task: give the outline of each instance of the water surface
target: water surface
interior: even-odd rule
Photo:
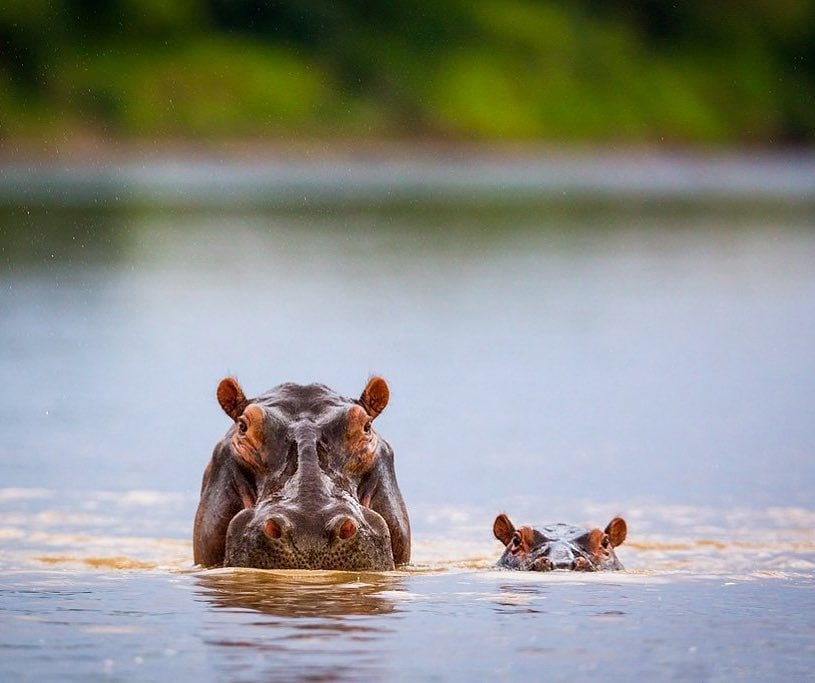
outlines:
[[[569,681],[650,677],[661,680],[807,680],[815,662],[815,513],[811,494],[815,480],[815,227],[809,202],[659,202],[646,197],[622,201],[441,204],[415,202],[276,207],[187,208],[141,205],[8,204],[0,212],[0,611],[0,678],[12,680],[305,680],[512,679],[525,674]],[[229,425],[213,396],[220,377],[235,373],[251,395],[283,381],[319,381],[355,397],[373,372],[388,378],[392,399],[377,428],[395,447],[398,475],[414,526],[414,563],[396,572],[373,574],[201,570],[192,566],[190,536],[200,477],[214,443]],[[628,520],[629,538],[618,551],[626,572],[588,575],[508,573],[491,568],[501,549],[490,533],[492,519],[503,510],[518,522],[567,522],[603,526],[617,513]]]

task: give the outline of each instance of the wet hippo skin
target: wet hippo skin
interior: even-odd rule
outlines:
[[[201,496],[195,519],[193,541],[195,563],[205,566],[355,570],[388,570],[410,561],[410,530],[408,514],[396,480],[393,449],[374,429],[373,420],[386,408],[390,391],[384,379],[373,377],[357,400],[345,398],[323,385],[282,384],[256,398],[248,399],[234,378],[223,379],[217,389],[218,402],[234,423],[216,446],[203,477]]]
[[[506,547],[498,562],[498,566],[510,569],[541,571],[548,571],[560,569],[582,571],[615,570],[624,569],[613,549],[622,544],[627,536],[627,525],[622,517],[614,517],[604,530],[587,528],[560,523],[539,527],[523,526],[516,529],[507,514],[499,514],[492,527],[495,536]]]

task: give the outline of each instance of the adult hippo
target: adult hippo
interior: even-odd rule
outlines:
[[[357,400],[345,398],[323,385],[283,384],[253,399],[247,399],[235,378],[222,379],[216,392],[219,404],[234,423],[216,446],[203,477],[200,500],[195,519],[193,543],[195,563],[205,566],[234,566],[270,569],[285,568],[352,570],[388,570],[410,561],[410,531],[408,514],[396,481],[393,450],[371,425],[389,402],[389,389],[384,379],[373,377]]]
[[[615,516],[602,532],[599,528],[592,529],[560,523],[544,526],[538,529],[526,525],[517,529],[506,514],[501,514],[495,519],[493,530],[494,536],[506,546],[497,566],[511,569],[545,571],[561,569],[581,571],[619,570],[624,568],[615,555],[614,548],[622,544],[627,534],[627,525],[623,518]]]

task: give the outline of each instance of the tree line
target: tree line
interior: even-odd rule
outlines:
[[[79,132],[131,138],[157,137],[216,138],[303,136],[588,142],[743,144],[812,143],[815,132],[815,0],[685,0],[389,0],[174,0],[7,0],[0,5],[0,139]]]

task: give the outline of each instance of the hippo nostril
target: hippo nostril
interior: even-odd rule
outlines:
[[[534,562],[532,567],[533,571],[550,571],[554,568],[552,562],[548,558],[544,557],[540,557]]]
[[[353,537],[357,532],[357,524],[350,518],[346,518],[338,524],[336,534],[342,540],[347,540]]]
[[[267,536],[274,540],[280,539],[282,535],[282,529],[280,524],[276,520],[270,519],[265,522],[264,527],[264,531]]]
[[[583,557],[578,557],[573,564],[573,569],[577,571],[591,571],[592,567],[590,563],[587,559]]]

